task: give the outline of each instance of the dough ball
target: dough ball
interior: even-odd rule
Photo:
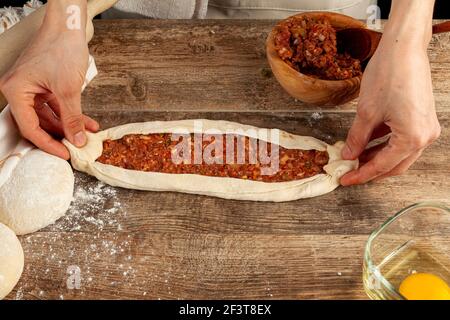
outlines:
[[[73,172],[68,162],[39,150],[35,149],[26,154],[14,170],[10,178],[0,189],[0,222],[8,226],[18,235],[28,234],[43,228],[53,223],[64,215],[68,209],[73,198],[74,184],[74,177]]]
[[[24,264],[24,256],[22,247],[14,232],[4,225],[0,223],[0,300],[7,296],[13,289],[19,280],[23,270]]]

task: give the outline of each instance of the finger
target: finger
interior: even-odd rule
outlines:
[[[384,142],[384,143],[375,146],[369,149],[364,150],[364,152],[360,155],[359,159],[361,163],[366,163],[374,159],[375,156],[384,148],[388,145],[388,142]]]
[[[340,182],[344,186],[363,184],[370,181],[391,171],[404,160],[410,155],[401,150],[397,147],[395,143],[391,143],[393,144],[389,144],[380,151],[376,155],[371,161],[365,164],[360,168],[349,173],[342,177]]]
[[[342,157],[346,160],[354,160],[358,158],[365,148],[368,143],[371,136],[373,132],[373,125],[364,120],[359,116],[357,115],[348,134],[345,145],[342,152]]]
[[[22,105],[10,101],[11,108],[15,120],[23,137],[27,139],[40,149],[51,154],[67,160],[69,157],[68,151],[63,144],[54,139],[39,126],[39,119],[34,109],[26,104]]]
[[[83,116],[83,120],[86,130],[87,130],[91,132],[96,132],[99,130],[100,126],[97,121],[88,116],[84,115]]]
[[[62,126],[62,124],[60,120],[50,107],[45,103],[35,106],[36,113],[39,119],[40,127],[49,133],[56,135],[59,137],[64,137],[64,132]]]
[[[49,106],[40,109],[36,109],[37,114],[39,118],[40,125],[44,130],[53,135],[55,135],[59,138],[64,138],[64,132],[61,121]],[[85,126],[88,131],[92,132],[96,132],[100,129],[98,123],[94,120],[86,116],[83,116],[83,121]]]
[[[389,126],[388,126],[384,123],[383,123],[374,129],[371,137],[370,140],[373,140],[384,137],[385,136],[391,132],[391,130]]]
[[[85,132],[85,128],[83,118],[81,111],[81,92],[71,92],[64,95],[56,95],[60,109],[60,116],[65,136],[71,143],[78,147],[82,147],[86,144],[87,140]]]
[[[47,104],[51,109],[53,112],[53,116],[60,121],[61,108],[55,96],[51,95],[46,97],[48,100]],[[96,132],[98,131],[100,126],[99,126],[98,122],[88,116],[84,115],[82,117],[84,125],[87,131]],[[64,134],[62,134],[62,137],[64,137]],[[62,125],[61,123],[61,127],[62,129]]]
[[[392,170],[386,174],[380,176],[374,179],[374,181],[378,181],[386,178],[389,177],[401,175],[405,173],[421,156],[424,150],[420,150],[404,160]]]
[[[59,118],[61,118],[61,108],[59,103],[56,97],[52,94],[45,97],[45,101],[48,105],[58,117]]]
[[[360,154],[359,159],[360,163],[366,163],[372,160],[382,149],[388,145],[389,141],[383,142],[379,144],[377,144],[369,148],[369,145],[374,142],[375,142],[376,139],[379,139],[383,137],[386,137],[391,131],[390,127],[383,123],[379,127],[375,128],[370,139],[370,141],[366,147],[366,149]]]

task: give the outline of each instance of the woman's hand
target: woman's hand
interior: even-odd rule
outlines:
[[[349,173],[341,179],[341,184],[345,186],[365,183],[369,181],[402,174],[418,159],[426,147],[440,136],[440,127],[436,114],[432,86],[430,68],[426,50],[412,46],[403,47],[399,45],[393,48],[380,47],[367,68],[362,82],[360,99],[356,117],[347,137],[347,142],[342,154],[345,159],[355,159],[359,157],[363,165],[357,170]],[[364,151],[370,140],[384,136],[391,132],[391,139],[386,144]]]
[[[69,159],[69,152],[60,141],[54,137],[66,137],[70,142],[79,147],[85,145],[86,141],[85,130],[94,131],[98,130],[98,124],[92,119],[81,114],[81,91],[88,65],[88,48],[86,42],[85,28],[86,24],[86,12],[81,19],[81,29],[72,29],[67,27],[66,1],[49,1],[46,16],[42,25],[36,36],[11,69],[3,77],[0,81],[0,88],[10,105],[12,114],[23,136],[29,140],[42,150],[65,159]],[[80,2],[81,12],[85,11],[85,0]]]
[[[421,155],[425,148],[440,136],[440,126],[436,115],[429,60],[427,54],[427,47],[431,37],[431,18],[434,1],[428,0],[424,1],[414,0],[412,1],[394,1],[392,14],[379,47],[366,69],[362,80],[360,97],[356,117],[348,134],[346,145],[342,153],[343,158],[348,160],[360,158],[362,165],[358,170],[349,173],[341,178],[341,184],[345,186],[364,183],[404,173]],[[370,140],[384,136],[391,132],[390,141],[380,146],[365,150]]]

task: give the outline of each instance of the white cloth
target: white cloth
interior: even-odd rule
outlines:
[[[9,106],[7,106],[0,114],[0,188],[9,179],[14,169],[26,153],[35,148],[33,145],[23,138],[22,138],[13,118],[11,114]],[[86,79],[83,88],[84,89],[89,82],[96,76],[98,72],[96,67],[94,58],[90,55],[89,60],[89,66],[86,75]]]
[[[208,5],[208,10],[206,18],[211,19],[229,18],[238,19],[283,19],[287,17],[298,13],[312,11],[329,11],[336,12],[348,15],[358,19],[366,20],[368,15],[367,11],[368,7],[377,3],[377,0],[209,0]]]
[[[180,19],[203,18],[217,19],[220,18],[251,19],[281,19],[294,14],[307,11],[333,11],[349,15],[359,19],[366,19],[368,15],[367,10],[369,6],[377,3],[377,0],[120,0],[114,7],[103,14],[102,17],[107,18],[139,18]]]
[[[119,0],[119,2],[111,9],[102,14],[102,18],[148,18],[171,19],[182,19],[203,18],[206,14],[208,0]]]
[[[33,12],[38,8],[44,4],[38,0],[31,0],[27,2],[23,7],[8,7],[0,8],[0,34],[9,29],[15,24],[19,22],[21,18],[28,15]]]

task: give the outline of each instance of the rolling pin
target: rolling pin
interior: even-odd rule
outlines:
[[[0,35],[0,76],[6,73],[13,65],[23,51],[32,40],[42,23],[45,13],[45,6],[42,6],[9,29]],[[86,28],[86,34],[88,43],[92,39],[94,32],[92,21],[93,18],[97,15],[112,7],[118,0],[88,0],[87,6],[88,14],[88,22]],[[2,93],[0,91],[0,111],[8,104]]]

